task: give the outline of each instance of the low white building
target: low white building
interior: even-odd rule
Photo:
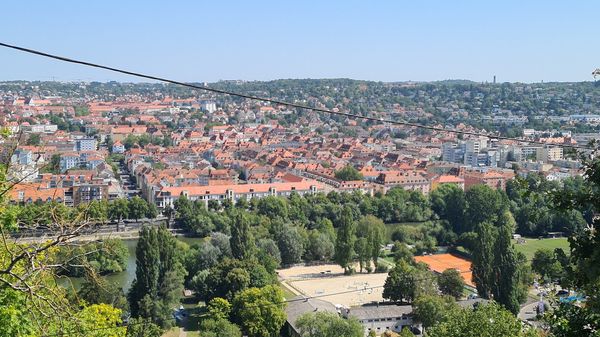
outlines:
[[[342,309],[342,315],[344,318],[355,317],[364,327],[366,337],[370,331],[374,331],[378,336],[388,330],[399,333],[405,327],[409,328],[413,333],[420,334],[422,329],[421,323],[413,321],[412,309],[412,305],[373,305],[369,306],[365,306]]]

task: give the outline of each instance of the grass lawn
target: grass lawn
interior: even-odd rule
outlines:
[[[524,238],[527,242],[523,244],[517,244],[516,240],[512,240],[516,250],[525,254],[528,260],[532,259],[533,256],[536,251],[541,248],[547,248],[553,250],[556,248],[562,248],[568,255],[569,251],[569,244],[567,238],[548,238],[540,240],[536,238]]]
[[[179,332],[180,328],[178,327],[173,327],[165,332],[162,336],[163,337],[179,337]]]
[[[391,267],[393,267],[395,264],[394,257],[393,255],[389,255],[387,256],[378,258],[379,262],[387,265]]]
[[[386,230],[386,236],[387,242],[391,242],[391,238],[392,234],[397,228],[405,226],[414,228],[414,230],[418,230],[422,225],[425,222],[409,222],[405,223],[393,223],[385,224]]]
[[[282,290],[284,294],[284,298],[287,300],[294,298],[296,295],[289,290],[285,287],[283,285],[279,284],[280,289]]]

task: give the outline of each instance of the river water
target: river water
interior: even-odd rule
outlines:
[[[135,277],[136,267],[136,259],[135,252],[138,240],[139,239],[130,239],[126,240],[123,240],[129,251],[129,257],[128,255],[126,270],[122,272],[110,274],[103,277],[109,282],[114,283],[123,288],[125,293],[128,291]],[[204,239],[200,238],[177,237],[177,239],[190,245],[201,242]],[[78,289],[83,281],[83,278],[70,278],[74,288]]]

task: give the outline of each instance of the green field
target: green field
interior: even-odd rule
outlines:
[[[524,238],[527,242],[524,244],[517,244],[516,240],[512,240],[516,250],[525,254],[528,260],[530,260],[538,249],[545,248],[553,250],[556,248],[562,248],[568,255],[569,251],[569,244],[567,238],[549,238],[545,239],[529,238]]]
[[[283,285],[279,284],[280,289],[283,291],[285,299],[288,300],[293,298],[297,296],[285,287]]]
[[[402,227],[408,227],[412,228],[416,231],[418,231],[421,226],[422,226],[424,222],[409,222],[405,223],[391,223],[385,224],[386,230],[386,240],[391,243],[391,238],[392,234],[397,228]]]

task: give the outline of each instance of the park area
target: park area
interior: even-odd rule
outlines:
[[[543,248],[553,250],[556,248],[562,248],[568,256],[569,252],[569,243],[567,238],[562,237],[560,238],[546,238],[542,239],[534,238],[523,238],[524,243],[518,243],[517,240],[513,240],[514,246],[517,251],[522,253],[526,256],[528,261],[531,261],[536,251]]]

